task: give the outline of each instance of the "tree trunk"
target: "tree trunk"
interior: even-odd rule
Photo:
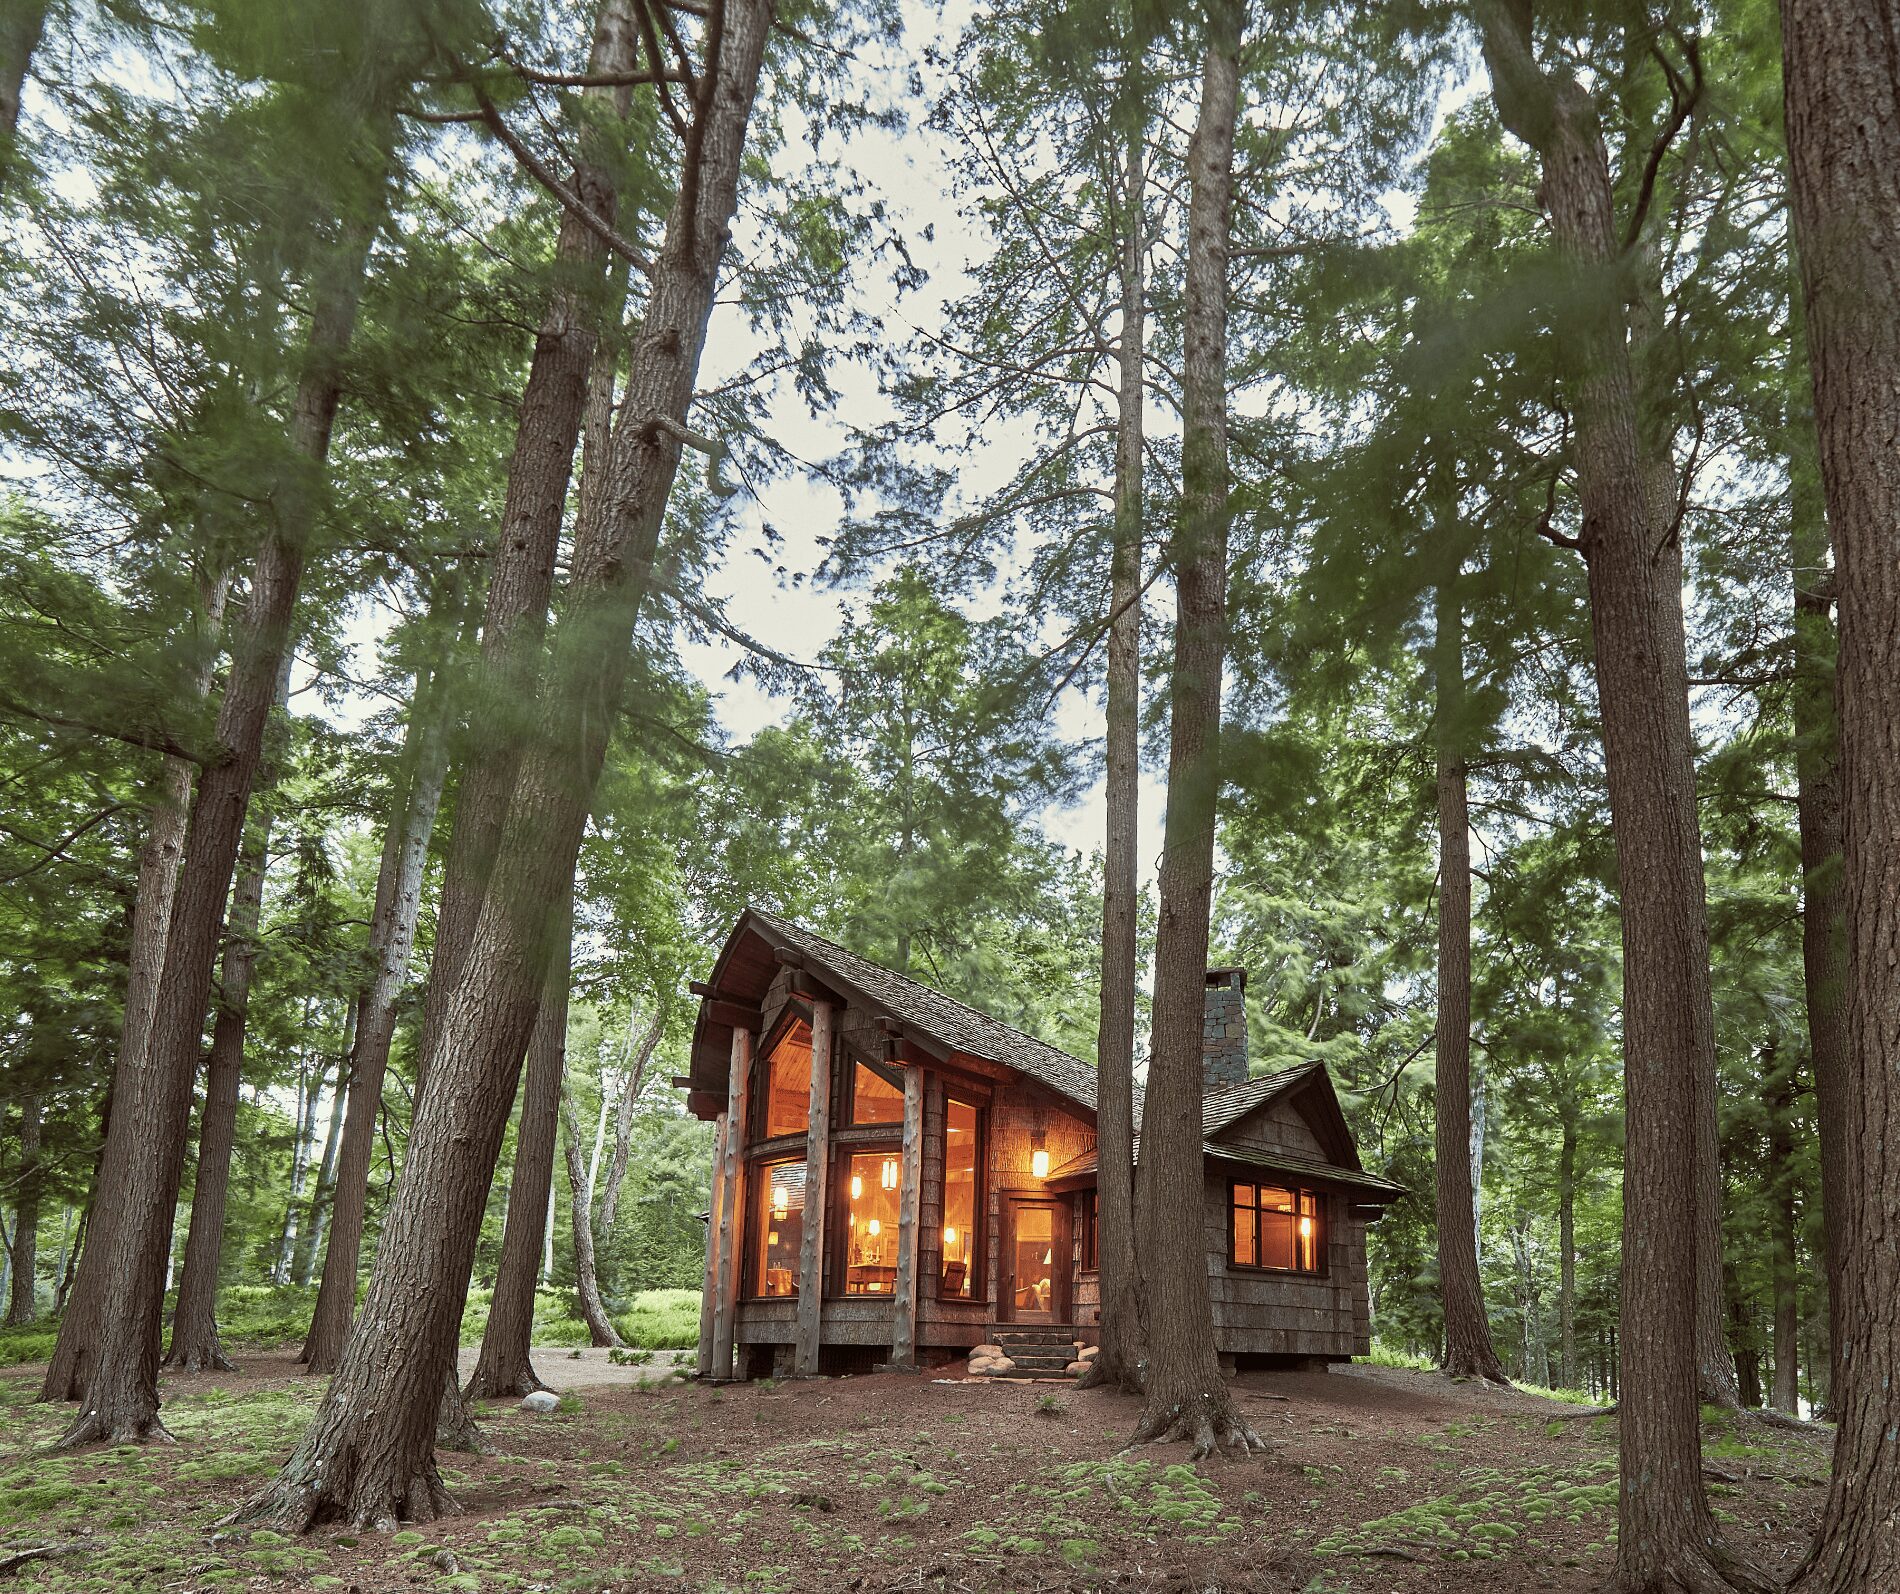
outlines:
[[[1725,1269],[1725,1298],[1728,1322],[1728,1337],[1732,1347],[1738,1388],[1741,1404],[1751,1411],[1763,1405],[1758,1334],[1749,1302],[1739,1284],[1735,1268]]]
[[[1900,1247],[1895,1244],[1894,1215],[1900,1208],[1900,784],[1900,461],[1893,444],[1900,431],[1900,44],[1889,0],[1782,0],[1787,136],[1821,464],[1839,593],[1837,690],[1844,877],[1846,1048],[1842,1078],[1820,1083],[1824,1161],[1836,1152],[1842,1189],[1825,1214],[1847,1264],[1833,1311],[1840,1353],[1829,1396],[1837,1427],[1830,1487],[1817,1539],[1793,1586],[1804,1594],[1900,1587]]]
[[[98,1360],[87,1383],[83,1412],[61,1441],[63,1445],[148,1439],[165,1433],[158,1417],[157,1373],[161,1352],[164,1271],[183,1162],[196,1068],[222,923],[281,661],[291,630],[308,537],[318,508],[314,481],[287,483],[256,557],[217,724],[217,753],[204,768],[194,798],[150,1033],[147,1066],[130,1081],[132,1094],[115,1109],[112,1126],[126,1145],[118,1184],[101,1193],[117,1214],[99,1297],[112,1308],[99,1314]],[[321,472],[328,451],[371,240],[381,218],[388,173],[371,173],[376,198],[364,213],[347,219],[313,286],[314,312],[291,419],[291,447],[313,476]]]
[[[1480,7],[1484,51],[1501,120],[1542,157],[1541,200],[1570,271],[1563,356],[1571,408],[1607,780],[1617,856],[1624,959],[1623,1014],[1627,1136],[1621,1293],[1625,1340],[1622,1370],[1620,1523],[1614,1586],[1621,1592],[1725,1589],[1729,1573],[1753,1580],[1719,1545],[1701,1474],[1697,1344],[1698,1198],[1696,1092],[1702,1058],[1712,1070],[1714,1044],[1707,919],[1682,647],[1680,550],[1673,525],[1657,523],[1652,466],[1642,441],[1623,301],[1622,256],[1608,161],[1594,102],[1565,66],[1541,70],[1533,54],[1529,5],[1487,0]]]
[[[205,1082],[190,1218],[167,1362],[188,1373],[234,1369],[220,1345],[216,1305],[231,1160],[240,1092],[249,996],[256,957],[272,820],[269,798],[277,780],[274,766],[260,773],[251,832],[242,854],[226,922],[221,985]],[[288,701],[291,653],[286,649],[277,680],[275,706],[281,718]]]
[[[299,1113],[289,1185],[289,1198],[281,1225],[276,1257],[270,1274],[271,1284],[281,1286],[289,1281],[298,1233],[297,1215],[315,1142],[316,1126],[329,1069],[327,1054],[313,1048],[308,1056],[312,1069]],[[306,1000],[304,1011],[306,1030],[314,1030],[315,1003]],[[340,1068],[335,1088],[340,1091],[344,1086]],[[237,1038],[241,1048],[241,1032]]]
[[[459,759],[453,831],[444,873],[417,1055],[426,1069],[470,944],[505,822],[521,750],[531,740],[539,707],[538,674],[561,530],[604,312],[611,299],[604,268],[608,248],[595,231],[564,207],[555,246],[555,283],[540,325],[521,399],[502,515],[490,561],[474,715],[480,731],[474,745]],[[623,77],[638,69],[640,48],[632,0],[600,0],[587,68],[590,76]],[[585,138],[571,179],[574,192],[590,210],[611,224],[618,208],[613,163],[626,157],[625,140],[606,138],[606,117]],[[612,106],[621,123],[629,113],[631,87],[585,88],[583,97]]]
[[[551,1187],[562,1096],[570,952],[558,943],[548,963],[546,983],[529,1043],[509,1201],[493,1293],[476,1366],[465,1393],[469,1399],[524,1395],[546,1387],[531,1366],[531,1342],[538,1269],[554,1204]],[[572,895],[563,914],[571,937]],[[584,1227],[585,1206],[575,1220]]]
[[[1805,320],[1798,283],[1792,305],[1789,414],[1787,420],[1791,523],[1790,552],[1795,666],[1792,711],[1795,734],[1796,807],[1802,863],[1802,946],[1806,1023],[1815,1084],[1819,1136],[1824,1258],[1830,1304],[1845,1290],[1854,1258],[1845,1250],[1846,1228],[1830,1216],[1849,1200],[1845,1155],[1854,1134],[1852,1078],[1845,1027],[1845,960],[1840,779],[1835,691],[1835,637],[1826,505],[1814,432],[1813,391],[1805,344]],[[1837,1313],[1828,1314],[1832,1362],[1838,1362]]]
[[[47,0],[9,0],[9,4],[0,13],[0,190],[4,189],[12,163],[12,147],[17,133],[24,83],[42,36],[48,7]]]
[[[1576,1344],[1575,1217],[1577,1131],[1574,1121],[1566,1114],[1562,1127],[1559,1164],[1559,1193],[1561,1364],[1562,1387],[1568,1389],[1578,1388],[1579,1372]]]
[[[582,1313],[594,1346],[618,1347],[624,1343],[608,1315],[599,1290],[593,1226],[587,1219],[593,1191],[581,1158],[579,1126],[570,1096],[563,1090],[560,1100],[565,1166],[569,1184],[577,1292]]]
[[[1773,1407],[1790,1415],[1798,1415],[1798,1360],[1799,1320],[1797,1278],[1797,1177],[1794,1165],[1793,1121],[1795,1092],[1793,1059],[1783,1062],[1772,1049],[1764,1059],[1767,1082],[1766,1103],[1770,1119],[1769,1162],[1770,1249],[1773,1305],[1772,1347],[1773,1363]]]
[[[1465,733],[1463,618],[1456,586],[1457,552],[1446,550],[1447,572],[1436,588],[1433,657],[1436,699],[1439,895],[1435,1137],[1437,1238],[1445,1335],[1444,1371],[1451,1377],[1474,1377],[1501,1384],[1510,1383],[1492,1342],[1481,1283],[1470,1150],[1471,884]],[[1455,534],[1450,511],[1438,532],[1449,541]]]
[[[377,1122],[403,985],[407,977],[420,911],[425,867],[447,769],[442,677],[439,670],[418,683],[406,733],[405,768],[391,799],[369,940],[372,971],[368,987],[358,996],[355,1035],[347,1066],[348,1096],[329,1207],[330,1219],[318,1297],[301,1358],[314,1375],[335,1369],[355,1310],[357,1276]]]
[[[29,1090],[20,1097],[20,1164],[13,1180],[15,1224],[10,1250],[11,1272],[4,1323],[11,1328],[31,1323],[37,1314],[36,1288],[37,1242],[43,1175],[41,1160],[41,1112],[39,1095]]]
[[[1226,434],[1226,276],[1244,3],[1239,0],[1208,0],[1206,54],[1198,125],[1191,145],[1183,358],[1183,498],[1173,549],[1177,604],[1172,682],[1169,781],[1160,887],[1152,1057],[1144,1102],[1137,1241],[1150,1356],[1136,1441],[1188,1438],[1196,1460],[1224,1444],[1247,1450],[1261,1445],[1229,1394],[1215,1351],[1206,1258],[1201,1122],[1204,1085],[1202,1037],[1220,771],[1219,743],[1230,505]]]
[[[594,1186],[591,1171],[589,1185],[599,1202],[593,1226],[597,1235],[610,1235],[616,1219],[620,1194],[628,1169],[635,1112],[652,1058],[663,1035],[667,1011],[663,1004],[656,1012],[646,1032],[634,1048],[616,1109],[613,1152],[605,1188]]]
[[[1139,932],[1139,750],[1145,339],[1145,182],[1143,128],[1128,134],[1123,176],[1120,277],[1119,405],[1106,690],[1105,836],[1097,1101],[1097,1244],[1100,1306],[1100,1354],[1085,1380],[1137,1394],[1141,1388],[1144,1345],[1142,1289],[1136,1254],[1133,1083]]]
[[[130,1093],[133,1081],[146,1070],[152,1018],[184,848],[196,766],[182,757],[166,756],[161,765],[157,793],[148,811],[145,843],[140,851],[131,921],[122,1018],[112,1083],[102,1117],[102,1144],[78,1241],[69,1264],[72,1278],[60,1291],[60,1328],[39,1397],[43,1401],[77,1400],[83,1395],[96,1347],[98,1283],[109,1261],[111,1221],[95,1222],[97,1191],[121,1189],[126,1138],[111,1135],[111,1102]],[[203,645],[191,689],[200,700],[208,693],[229,587],[228,575],[222,572],[200,583],[201,610],[195,621]]]
[[[361,998],[351,1003],[346,1020],[343,1051],[338,1063],[338,1087],[333,1093],[318,1175],[301,1229],[294,1267],[294,1282],[306,1287],[311,1281],[317,1260],[322,1254],[335,1184],[336,1168],[347,1096],[348,1060],[355,1048],[355,1038],[360,1018]]]
[[[482,1211],[544,979],[555,909],[569,888],[630,657],[630,647],[673,480],[735,205],[745,136],[775,8],[771,0],[728,0],[707,30],[679,194],[656,262],[615,433],[608,511],[577,540],[541,704],[547,723],[521,767],[462,973],[449,990],[410,1139],[408,1161],[391,1203],[361,1319],[319,1415],[273,1484],[241,1514],[302,1529],[331,1517],[365,1525],[437,1515],[447,1503],[432,1447],[436,1369],[450,1368]]]

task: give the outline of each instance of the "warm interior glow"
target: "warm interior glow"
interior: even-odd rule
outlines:
[[[980,1237],[977,1199],[980,1122],[977,1107],[949,1096],[945,1104],[945,1140],[943,1164],[943,1203],[944,1241],[941,1259],[940,1294],[946,1298],[975,1299],[977,1266],[975,1250]]]
[[[896,1159],[887,1157],[882,1164],[880,1179],[882,1187],[886,1189],[896,1189],[899,1181],[899,1165]]]
[[[1301,1217],[1299,1225],[1299,1232],[1303,1238],[1310,1238],[1313,1231],[1312,1221],[1310,1217]]]
[[[752,1250],[750,1290],[759,1296],[788,1296],[797,1294],[798,1255],[802,1239],[805,1201],[805,1163],[801,1160],[788,1160],[766,1165],[748,1205],[752,1208],[748,1225]]]
[[[1050,1169],[1050,1157],[1047,1150],[1039,1148],[1032,1152],[1031,1172],[1034,1178],[1041,1179],[1047,1179]]]
[[[798,1018],[790,1025],[774,1047],[766,1062],[765,1137],[802,1133],[808,1126],[812,1056],[812,1039],[809,1025]]]
[[[853,1152],[839,1174],[847,1180],[853,1199],[846,1207],[847,1228],[844,1238],[844,1292],[848,1295],[890,1295],[894,1288],[897,1258],[895,1241],[899,1197],[883,1179],[882,1164],[889,1158],[886,1151]]]
[[[904,1116],[904,1093],[901,1086],[893,1084],[874,1069],[857,1062],[854,1066],[850,1121],[854,1125],[883,1124],[902,1124]]]

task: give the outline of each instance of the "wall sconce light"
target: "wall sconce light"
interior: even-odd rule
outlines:
[[[867,1226],[869,1234],[873,1237],[877,1237],[881,1232],[881,1224],[879,1219],[872,1217]]]
[[[953,1226],[946,1226],[943,1232],[943,1239],[946,1246],[955,1246],[957,1242],[957,1229]]]
[[[1043,1261],[1045,1266],[1052,1264],[1053,1256],[1052,1248],[1045,1250]]]
[[[880,1180],[882,1188],[889,1189],[897,1189],[899,1181],[899,1165],[896,1159],[886,1157],[882,1163]]]
[[[862,1180],[860,1176],[854,1174],[851,1179],[850,1189],[851,1197],[854,1201],[862,1197]]]
[[[773,1229],[768,1232],[768,1245],[776,1246],[779,1242],[780,1237],[778,1229]]]
[[[1050,1171],[1050,1157],[1044,1143],[1045,1137],[1039,1130],[1032,1137],[1031,1173],[1037,1179],[1046,1179]]]
[[[788,1215],[788,1198],[785,1186],[775,1181],[772,1188],[773,1205],[772,1209],[774,1218],[781,1221]]]

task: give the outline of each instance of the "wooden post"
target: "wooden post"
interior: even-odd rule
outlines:
[[[714,1341],[714,1323],[717,1295],[720,1278],[720,1230],[724,1191],[724,1158],[728,1117],[723,1110],[716,1116],[707,1236],[707,1254],[705,1267],[696,1365],[699,1378],[707,1378],[711,1372]]]
[[[904,1113],[899,1217],[898,1256],[895,1279],[891,1363],[895,1367],[914,1367],[918,1284],[919,1216],[922,1177],[923,1083],[921,1067],[913,1064],[905,1068]]]
[[[812,1049],[809,1090],[808,1145],[796,1313],[794,1374],[799,1377],[816,1376],[819,1364],[823,1286],[823,1262],[829,1143],[834,1004],[819,998],[812,1003]]]
[[[737,1025],[733,1030],[726,1138],[722,1162],[723,1194],[720,1209],[718,1290],[714,1314],[711,1378],[732,1378],[735,1327],[742,1265],[739,1251],[743,1242],[744,1154],[753,1036],[749,1030]]]

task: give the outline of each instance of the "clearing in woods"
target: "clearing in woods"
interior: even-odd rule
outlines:
[[[1614,1418],[1561,1419],[1575,1408],[1390,1368],[1242,1375],[1237,1384],[1253,1421],[1278,1445],[1265,1459],[1184,1466],[1182,1445],[1117,1454],[1138,1413],[1136,1401],[1053,1383],[987,1385],[896,1374],[719,1388],[664,1382],[572,1388],[546,1418],[497,1402],[483,1412],[492,1454],[445,1457],[463,1515],[385,1535],[321,1529],[304,1540],[217,1526],[238,1499],[270,1477],[324,1389],[284,1352],[246,1355],[241,1374],[166,1381],[166,1419],[181,1443],[49,1456],[40,1451],[70,1419],[66,1408],[29,1404],[39,1375],[27,1367],[0,1376],[0,1563],[21,1590],[257,1590],[784,1591],[1078,1591],[1102,1589],[1355,1594],[1595,1590],[1610,1571],[1616,1521]],[[1786,1572],[1804,1548],[1826,1485],[1826,1437],[1709,1422],[1704,1452],[1719,1518],[1760,1565]],[[537,1353],[554,1382],[565,1351]],[[12,1558],[44,1546],[57,1553],[16,1563]]]

